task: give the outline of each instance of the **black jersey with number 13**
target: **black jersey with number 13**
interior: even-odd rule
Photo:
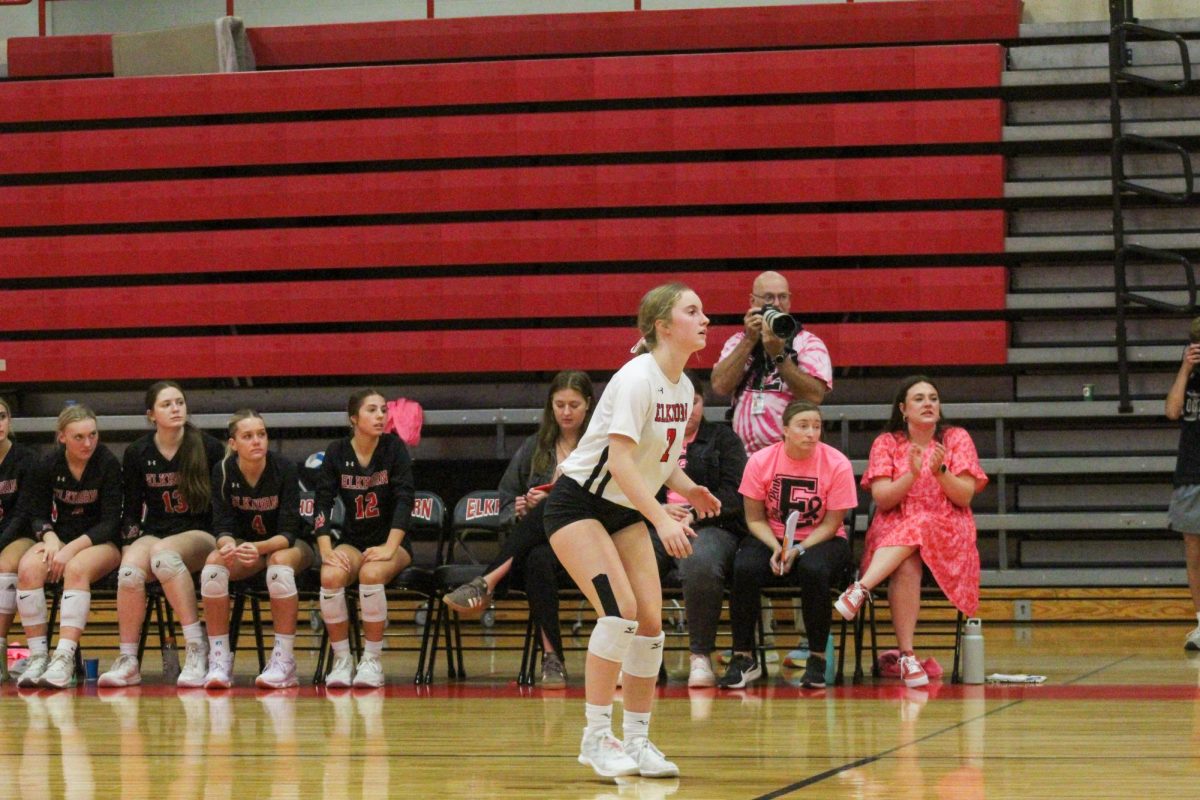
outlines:
[[[129,445],[124,454],[123,473],[125,500],[122,530],[127,541],[142,535],[164,537],[190,530],[211,530],[211,506],[199,512],[191,508],[179,490],[180,478],[179,452],[168,460],[157,448],[153,433],[149,433]],[[206,458],[205,475],[210,474],[212,469],[224,456],[224,445],[212,436],[202,433]]]

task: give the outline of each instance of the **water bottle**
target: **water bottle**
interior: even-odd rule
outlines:
[[[966,620],[962,644],[962,679],[965,684],[983,684],[985,679],[984,656],[984,642],[982,630],[982,621],[976,617]]]
[[[825,674],[825,681],[828,686],[832,686],[836,683],[837,669],[835,657],[835,643],[833,633],[828,636],[825,652],[826,665]]]
[[[179,677],[181,670],[176,642],[173,633],[169,633],[161,648],[164,682],[168,685],[174,685]]]

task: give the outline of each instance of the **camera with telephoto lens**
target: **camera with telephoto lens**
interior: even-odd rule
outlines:
[[[796,320],[789,314],[770,304],[763,306],[759,313],[763,316],[764,323],[777,338],[784,340],[790,339],[797,332],[798,326]]]

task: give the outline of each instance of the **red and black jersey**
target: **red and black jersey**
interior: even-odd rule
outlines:
[[[142,535],[164,537],[190,530],[210,530],[212,522],[211,507],[199,512],[192,510],[178,489],[180,482],[178,451],[172,459],[165,458],[155,444],[153,432],[134,441],[125,451],[123,463],[124,497],[124,517],[122,528],[127,541]],[[224,445],[212,436],[202,433],[207,463],[205,469],[207,473],[224,458]]]
[[[256,485],[251,485],[239,468],[237,454],[231,454],[214,467],[211,478],[212,487],[213,535],[217,537],[224,535],[247,541],[263,541],[279,534],[287,538],[289,547],[293,545],[301,529],[299,488],[297,467],[292,461],[268,451],[264,470]]]
[[[364,467],[360,464],[350,438],[336,440],[327,446],[317,482],[315,536],[332,535],[331,519],[335,500],[340,497],[345,507],[341,541],[363,548],[384,544],[392,528],[408,530],[415,491],[412,473],[412,463],[405,444],[395,433],[385,433],[381,437],[368,465]]]
[[[89,537],[93,545],[109,542],[119,545],[119,528],[122,516],[122,489],[120,461],[101,443],[89,459],[80,478],[76,479],[69,468],[65,453],[61,448],[38,462],[31,474],[28,489],[29,513],[33,532],[39,539],[46,531],[53,531],[64,544],[84,535]]]
[[[31,532],[26,506],[19,501],[26,487],[28,478],[36,463],[37,458],[34,449],[13,441],[9,452],[0,463],[0,549],[17,538],[30,537]]]

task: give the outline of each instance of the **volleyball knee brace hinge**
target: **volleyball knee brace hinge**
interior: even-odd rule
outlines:
[[[200,583],[200,593],[203,598],[214,598],[229,597],[229,571],[227,567],[217,564],[208,564],[201,570]]]
[[[635,635],[625,655],[622,665],[624,673],[635,677],[648,678],[657,678],[663,659],[663,646],[665,638],[664,633],[660,631],[656,636],[645,636]]]
[[[359,584],[359,599],[361,611],[361,617],[364,622],[386,622],[388,614],[386,593],[383,584]]]
[[[151,567],[154,574],[158,579],[160,583],[164,583],[177,576],[187,572],[187,567],[179,554],[175,551],[165,550],[154,555],[151,560]]]
[[[599,618],[589,638],[588,652],[606,660],[617,663],[623,663],[627,652],[636,635],[637,625],[636,620],[628,620],[615,616],[606,616]]]
[[[322,617],[326,624],[334,624],[348,621],[348,610],[343,587],[332,591],[322,587],[319,601]]]
[[[17,591],[17,604],[24,627],[43,625],[47,623],[47,610],[45,594],[42,588]]]
[[[0,573],[0,614],[12,614],[16,613],[16,588],[18,577],[15,573]]]
[[[132,566],[121,566],[118,572],[118,588],[132,589],[140,591],[144,591],[147,575],[141,568]]]
[[[65,590],[62,595],[60,621],[62,627],[71,627],[82,630],[86,627],[87,619],[90,609],[91,591],[75,590]]]
[[[267,568],[266,577],[269,595],[274,599],[283,599],[296,596],[298,592],[295,580],[294,568],[288,566],[280,565],[272,565]]]

